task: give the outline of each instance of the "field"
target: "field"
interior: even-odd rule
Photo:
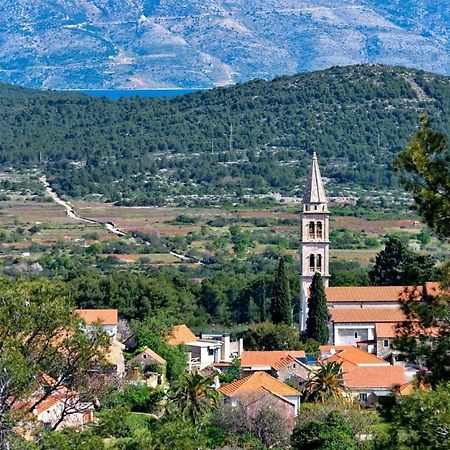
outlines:
[[[199,264],[258,258],[275,258],[280,254],[289,254],[294,260],[299,258],[300,242],[300,220],[299,207],[280,204],[265,208],[244,208],[239,206],[223,208],[120,207],[108,204],[80,201],[69,203],[79,216],[95,220],[103,223],[87,223],[68,216],[63,206],[53,202],[43,191],[43,186],[32,181],[25,190],[16,188],[23,185],[18,177],[9,188],[1,190],[0,213],[0,241],[1,257],[11,264],[12,258],[23,258],[29,261],[36,261],[56,248],[68,254],[85,254],[114,259],[115,263],[126,266],[137,265],[142,267],[181,266],[196,268]],[[382,237],[387,234],[397,234],[422,251],[431,254],[441,255],[448,252],[449,248],[433,239],[425,246],[418,244],[416,236],[424,226],[413,217],[409,219],[388,220],[382,217],[378,220],[369,220],[363,217],[341,216],[331,213],[331,261],[353,261],[364,267],[370,265],[382,247]],[[127,235],[122,237],[117,236],[106,229],[105,222],[112,223]]]

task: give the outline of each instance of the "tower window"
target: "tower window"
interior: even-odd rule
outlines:
[[[316,227],[316,237],[320,239],[324,238],[323,237],[323,226],[322,222],[317,222]]]
[[[310,272],[314,272],[315,270],[315,255],[310,255],[309,258],[309,268]]]
[[[309,238],[314,239],[315,237],[315,224],[312,220],[310,223],[309,221],[308,228],[309,234]]]
[[[320,254],[319,253],[316,257],[316,270],[320,272],[322,271],[322,255]]]

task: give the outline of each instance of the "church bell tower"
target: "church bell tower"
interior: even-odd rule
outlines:
[[[308,305],[309,289],[314,274],[318,272],[322,275],[325,287],[328,287],[329,279],[329,214],[326,195],[315,151],[313,154],[310,173],[306,185],[305,192],[303,198],[303,210],[301,216],[301,284],[300,315],[299,319],[300,331],[305,331],[308,314]]]

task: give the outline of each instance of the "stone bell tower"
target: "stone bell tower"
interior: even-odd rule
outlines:
[[[309,288],[311,284],[314,273],[318,272],[322,275],[325,287],[327,287],[329,282],[329,214],[326,195],[315,151],[313,154],[310,173],[306,185],[305,192],[303,198],[303,211],[301,215],[301,282],[300,315],[299,319],[300,331],[305,331],[308,314],[308,306]]]

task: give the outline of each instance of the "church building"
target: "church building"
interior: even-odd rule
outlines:
[[[308,314],[309,291],[313,276],[317,271],[322,275],[327,299],[330,335],[329,345],[351,345],[360,347],[383,358],[391,358],[396,357],[391,348],[391,342],[395,338],[398,324],[406,319],[401,307],[401,300],[413,297],[420,301],[422,296],[433,283],[427,283],[425,287],[399,286],[383,286],[329,287],[330,274],[329,269],[330,254],[329,231],[329,213],[326,194],[316,154],[314,152],[303,198],[303,209],[301,215],[301,240],[300,311],[299,324],[301,332],[305,331]]]

